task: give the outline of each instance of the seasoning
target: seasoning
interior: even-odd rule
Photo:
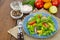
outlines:
[[[22,30],[22,22],[17,22],[18,26],[16,27],[18,27],[18,31],[17,38],[19,40],[24,40],[24,36]]]
[[[10,13],[10,14],[13,19],[17,19],[22,18],[23,14],[21,11],[17,10],[12,10]]]
[[[24,37],[22,32],[20,33],[18,33],[18,35],[17,39],[20,40],[24,40]]]
[[[22,13],[18,10],[19,11],[14,11],[13,10],[12,15],[16,17],[17,16],[21,16]]]

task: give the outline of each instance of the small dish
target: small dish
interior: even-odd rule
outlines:
[[[34,8],[30,5],[23,5],[21,8],[21,13],[22,11],[25,15],[26,14],[30,13],[33,9]]]
[[[10,13],[11,17],[14,19],[18,19],[22,17],[23,15],[23,13],[19,11],[12,10]]]

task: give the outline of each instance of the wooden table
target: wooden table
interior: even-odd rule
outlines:
[[[15,20],[10,17],[10,13],[11,9],[9,4],[14,0],[3,0],[4,1],[0,2],[0,40],[12,40],[10,39],[15,40],[15,38],[8,34],[7,30],[8,32],[8,30],[16,25],[16,20]],[[58,11],[55,15],[60,18],[60,8],[59,6]],[[1,0],[0,0],[0,1],[1,1]]]

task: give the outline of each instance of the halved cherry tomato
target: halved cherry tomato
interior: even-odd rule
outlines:
[[[43,26],[48,27],[49,27],[47,23],[46,24],[44,21]]]
[[[29,25],[32,25],[36,23],[35,19],[34,21],[29,22]]]
[[[37,30],[37,34],[42,34],[43,31],[41,30]]]
[[[40,18],[40,15],[38,15],[38,18]]]

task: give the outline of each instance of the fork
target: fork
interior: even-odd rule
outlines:
[[[18,40],[24,40],[24,36],[22,30],[22,26],[23,28],[21,20],[17,20],[18,27],[17,25],[18,29],[18,33],[17,36]]]

